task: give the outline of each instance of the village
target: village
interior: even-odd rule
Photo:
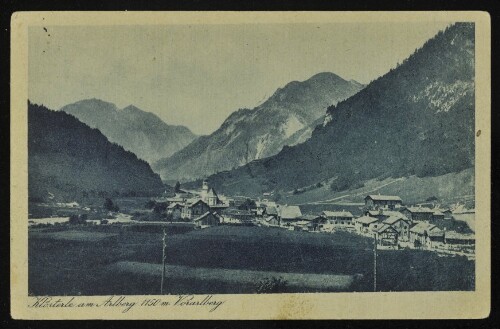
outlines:
[[[209,187],[207,182],[203,181],[201,189],[176,193],[174,197],[155,198],[156,205],[162,205],[168,222],[189,222],[197,229],[220,225],[252,225],[312,233],[332,233],[338,231],[343,231],[374,238],[378,249],[417,249],[434,251],[445,254],[460,254],[474,259],[475,236],[471,229],[456,231],[453,224],[466,216],[474,216],[474,210],[461,207],[445,208],[432,204],[405,205],[400,197],[380,194],[367,195],[364,199],[364,206],[360,207],[360,216],[355,216],[349,211],[323,211],[317,214],[303,214],[299,206],[282,204],[266,199],[255,200],[244,197],[231,198],[217,194],[214,188]]]
[[[230,197],[219,195],[213,187],[209,187],[207,181],[203,181],[201,188],[194,190],[179,190],[173,195],[157,197],[149,200],[146,205],[146,209],[104,209],[104,218],[96,219],[92,218],[92,211],[97,211],[88,207],[82,207],[76,202],[56,205],[67,211],[73,211],[76,215],[43,219],[30,218],[29,226],[45,225],[43,223],[61,224],[65,223],[110,224],[128,224],[154,226],[174,226],[189,229],[204,229],[218,225],[249,226],[282,229],[307,233],[327,233],[344,232],[373,238],[378,249],[394,250],[415,249],[433,251],[443,255],[463,255],[470,259],[475,259],[474,209],[468,209],[459,204],[449,207],[445,207],[433,202],[411,205],[406,205],[399,196],[374,194],[366,195],[364,203],[349,210],[323,210],[316,213],[303,213],[300,206],[283,204],[265,198],[256,200],[248,197]]]
[[[253,293],[261,291],[287,292],[348,291],[379,291],[469,289],[474,287],[475,240],[473,200],[444,206],[433,199],[420,203],[406,204],[400,196],[367,193],[341,203],[329,204],[289,204],[279,201],[270,193],[258,198],[224,195],[204,181],[196,188],[175,188],[155,197],[101,197],[64,203],[55,201],[30,205],[28,224],[30,237],[30,266],[34,269],[46,266],[48,256],[53,267],[47,273],[34,276],[30,284],[31,291],[41,294],[63,294],[77,289],[87,293],[114,294],[118,292],[127,294],[204,292],[209,293]],[[60,279],[58,269],[62,265],[70,274],[60,285],[52,286],[46,283]],[[91,269],[95,275],[80,278],[81,268]],[[449,272],[457,263],[465,267],[464,272]],[[166,278],[168,283],[158,291],[160,278]],[[104,255],[97,266],[92,255]],[[114,277],[133,278],[133,286],[130,280],[115,280]],[[396,271],[402,275],[396,281],[393,276]],[[244,277],[225,276],[230,272]]]

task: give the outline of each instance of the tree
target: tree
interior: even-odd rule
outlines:
[[[165,203],[157,203],[153,208],[153,212],[160,214],[166,211],[167,207],[167,204]]]
[[[175,193],[179,193],[181,190],[181,185],[179,181],[177,181],[174,188]]]
[[[106,198],[104,203],[104,207],[106,210],[115,212],[119,211],[119,207],[115,204],[113,202],[110,198]]]
[[[70,216],[69,221],[70,224],[75,225],[86,224],[87,215],[86,214],[80,215],[74,214]]]
[[[247,198],[244,202],[244,203],[239,206],[238,209],[243,210],[249,210],[254,209],[256,208],[256,204],[254,200]]]
[[[145,207],[147,209],[153,209],[155,207],[156,203],[154,200],[150,199],[150,200],[146,202]]]

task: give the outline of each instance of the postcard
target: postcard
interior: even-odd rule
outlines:
[[[11,314],[14,319],[475,319],[489,316],[491,271],[490,256],[490,16],[483,12],[435,12],[19,12],[12,14],[11,73]]]

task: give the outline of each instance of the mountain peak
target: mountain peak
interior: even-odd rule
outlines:
[[[363,84],[353,79],[350,79],[349,82],[351,82],[353,84],[362,88],[366,86],[366,85]]]
[[[116,105],[112,103],[96,98],[88,98],[90,99],[85,99],[78,101],[72,104],[80,106],[83,105],[95,107],[104,108],[109,108],[118,109]]]
[[[331,72],[321,72],[314,75],[305,81],[328,81],[332,80],[347,81],[336,74]]]
[[[333,83],[337,83],[341,82],[345,83],[349,82],[339,76],[331,72],[320,72],[303,81],[294,80],[288,83],[283,87],[276,90],[275,94],[288,90],[295,90],[295,88],[301,88],[302,86],[306,86],[312,83],[319,84],[329,85]]]
[[[146,113],[147,112],[140,109],[136,106],[132,104],[131,104],[127,106],[122,109],[122,111],[137,112],[142,112]]]
[[[281,150],[286,143],[306,140],[315,127],[314,123],[325,114],[327,107],[351,96],[361,89],[358,85],[349,82],[330,72],[321,72],[304,81],[291,81],[282,88],[277,89],[271,97],[253,109],[241,109],[232,113],[215,132],[205,138],[200,138],[169,158],[158,161],[154,166],[165,180],[185,180],[207,176],[219,171],[232,169],[258,159],[276,154]]]
[[[93,98],[84,100],[64,106],[61,110],[70,114],[91,127],[99,129],[109,140],[122,146],[127,150],[134,152],[140,158],[151,162],[172,154],[189,144],[196,137],[187,127],[169,125],[153,113],[144,111],[133,105],[129,105],[121,110],[114,104]]]

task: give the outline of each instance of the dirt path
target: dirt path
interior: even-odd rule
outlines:
[[[220,281],[229,283],[244,284],[256,284],[265,278],[280,277],[287,281],[287,285],[294,288],[303,288],[323,290],[346,290],[352,285],[355,279],[353,275],[304,274],[300,273],[289,273],[265,271],[257,271],[213,268],[198,268],[176,265],[166,265],[166,277],[213,281]],[[161,276],[162,268],[162,264],[156,264],[136,262],[122,261],[109,266],[112,271],[131,273],[145,275]]]

